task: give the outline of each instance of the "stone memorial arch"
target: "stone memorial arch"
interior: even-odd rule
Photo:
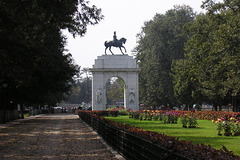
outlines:
[[[106,94],[106,85],[108,80],[112,77],[117,77],[121,78],[124,82],[124,106],[127,110],[128,109],[130,108],[134,110],[138,110],[139,108],[139,95],[138,76],[140,69],[136,63],[132,56],[124,55],[101,55],[103,56],[98,56],[95,60],[95,64],[92,66],[94,67],[89,70],[91,71],[93,76],[92,79],[92,109],[95,110],[106,110],[106,105],[107,101]]]

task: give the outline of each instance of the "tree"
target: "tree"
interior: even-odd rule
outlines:
[[[117,77],[114,77],[110,78],[106,85],[107,99],[107,104],[110,104],[115,105],[117,101],[118,102],[124,99],[124,83],[122,79]]]
[[[66,100],[64,100],[64,103],[73,104],[80,104],[83,102],[87,104],[88,104],[91,102],[92,96],[92,87],[91,89],[92,83],[92,77],[90,76],[91,74],[89,70],[89,68],[82,68],[78,75],[74,76],[74,82],[71,87],[71,93],[68,95],[67,96]]]
[[[153,19],[145,23],[140,34],[138,34],[138,45],[136,48],[136,58],[139,62],[139,65],[141,69],[139,83],[140,81],[140,102],[144,104],[153,105],[169,104],[171,105],[175,103],[171,73],[171,67],[173,59],[180,59],[184,57],[184,44],[187,40],[187,36],[183,34],[183,28],[186,23],[192,22],[195,17],[195,13],[193,11],[189,6],[184,5],[182,6],[174,6],[174,9],[169,10],[164,14],[156,14]]]
[[[183,59],[179,60],[177,60],[173,62],[172,70],[173,72],[172,77],[173,75],[174,81],[173,79],[174,87],[174,95],[176,98],[178,104],[185,104],[189,106],[191,106],[195,103],[202,103],[204,99],[204,97],[199,90],[198,85],[199,87],[198,77],[192,69],[192,64],[193,63],[189,64],[189,61],[186,61]]]
[[[63,53],[66,42],[66,38],[62,35],[61,30],[66,29],[75,36],[78,35],[82,36],[85,34],[87,25],[97,24],[103,17],[101,14],[101,10],[96,8],[95,6],[90,7],[86,1],[82,0],[59,1],[55,0],[50,1],[44,0],[37,0],[33,1],[29,0],[23,1],[19,0],[7,1],[0,0],[0,6],[0,41],[1,45],[0,52],[0,85],[8,83],[8,99],[15,103],[26,104],[36,104],[49,103],[53,104],[62,99],[64,94],[62,93],[68,93],[73,80],[72,78],[79,70],[78,66],[74,64],[70,53],[66,54]],[[0,87],[0,97],[2,97],[2,87]],[[1,104],[4,102],[0,99]]]
[[[92,96],[92,92],[91,85],[92,81],[91,77],[85,77],[84,79],[83,77],[81,81],[75,81],[75,82],[72,86],[71,90],[71,94],[68,96],[64,102],[64,103],[73,104],[81,104],[83,102],[87,104],[91,102]]]
[[[239,1],[232,1],[226,0],[221,3],[214,3],[214,1],[206,0],[202,6],[208,10],[206,14],[199,15],[193,23],[187,27],[186,33],[190,38],[186,44],[186,50],[187,54],[185,55],[184,64],[177,65],[177,68],[186,67],[190,68],[189,72],[194,73],[193,78],[197,78],[198,85],[194,88],[201,92],[202,95],[205,95],[205,102],[213,103],[215,107],[230,103],[239,96],[239,79],[240,75],[238,71],[239,65],[239,54],[240,56],[239,47],[240,37],[239,33],[240,29],[239,23],[240,11],[239,7],[240,5]],[[175,81],[181,81],[182,85],[186,82],[181,75],[177,73],[179,77]]]
[[[200,58],[203,58],[203,56],[196,55],[192,56],[190,51],[186,49],[188,51],[183,59],[174,61],[172,68],[174,81],[174,91],[176,99],[179,104],[186,104],[191,105],[195,103],[200,103],[202,102],[204,98],[204,94],[202,94],[199,90],[199,81],[201,76],[202,78],[202,73],[200,73],[199,62],[200,64]],[[205,16],[201,14],[196,17],[196,20],[192,23],[188,23],[184,28],[184,34],[189,37],[187,44],[190,40],[191,42],[192,35],[187,31],[185,31],[191,27],[195,26],[197,27],[192,30],[196,29],[196,32],[200,34],[195,38],[198,39],[204,39],[206,43],[208,39],[206,31],[201,28],[205,27],[205,25],[209,23]],[[210,44],[205,46],[204,48],[199,47],[199,45],[197,42],[193,42],[193,44],[195,48],[196,49],[191,51],[194,52],[198,52],[195,50],[203,50],[206,52],[210,46]],[[200,23],[196,23],[197,20]],[[199,72],[196,71],[199,70]]]
[[[81,89],[82,87],[82,92],[81,92],[83,99],[84,102],[87,103],[91,102],[92,96],[92,89],[91,87],[92,81],[91,77],[88,76],[91,75],[89,68],[83,68],[82,71],[83,74],[85,74],[85,77],[82,84]]]

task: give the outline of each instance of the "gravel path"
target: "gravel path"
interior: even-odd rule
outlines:
[[[35,160],[33,159],[41,160],[47,159],[62,160],[80,159],[93,160],[118,160],[100,140],[99,136],[88,126],[84,122],[79,119],[77,115],[63,114],[55,114],[51,115],[44,115],[16,124],[10,126],[6,128],[0,129],[0,160],[24,160],[28,159]]]

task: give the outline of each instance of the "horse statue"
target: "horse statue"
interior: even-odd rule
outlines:
[[[127,39],[123,38],[119,39],[121,40],[111,41],[105,41],[105,48],[106,46],[105,51],[105,56],[106,54],[107,56],[106,51],[108,47],[109,49],[112,54],[113,55],[114,55],[111,50],[112,45],[114,47],[118,47],[123,55],[124,55],[124,53],[123,53],[121,48],[124,48],[125,49],[125,53],[126,53],[126,48],[122,45],[125,44]]]

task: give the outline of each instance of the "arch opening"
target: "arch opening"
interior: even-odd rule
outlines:
[[[116,108],[124,107],[124,101],[125,95],[124,97],[125,87],[125,83],[123,79],[121,77],[113,76],[108,79],[106,83],[106,109],[114,108],[118,107]]]

